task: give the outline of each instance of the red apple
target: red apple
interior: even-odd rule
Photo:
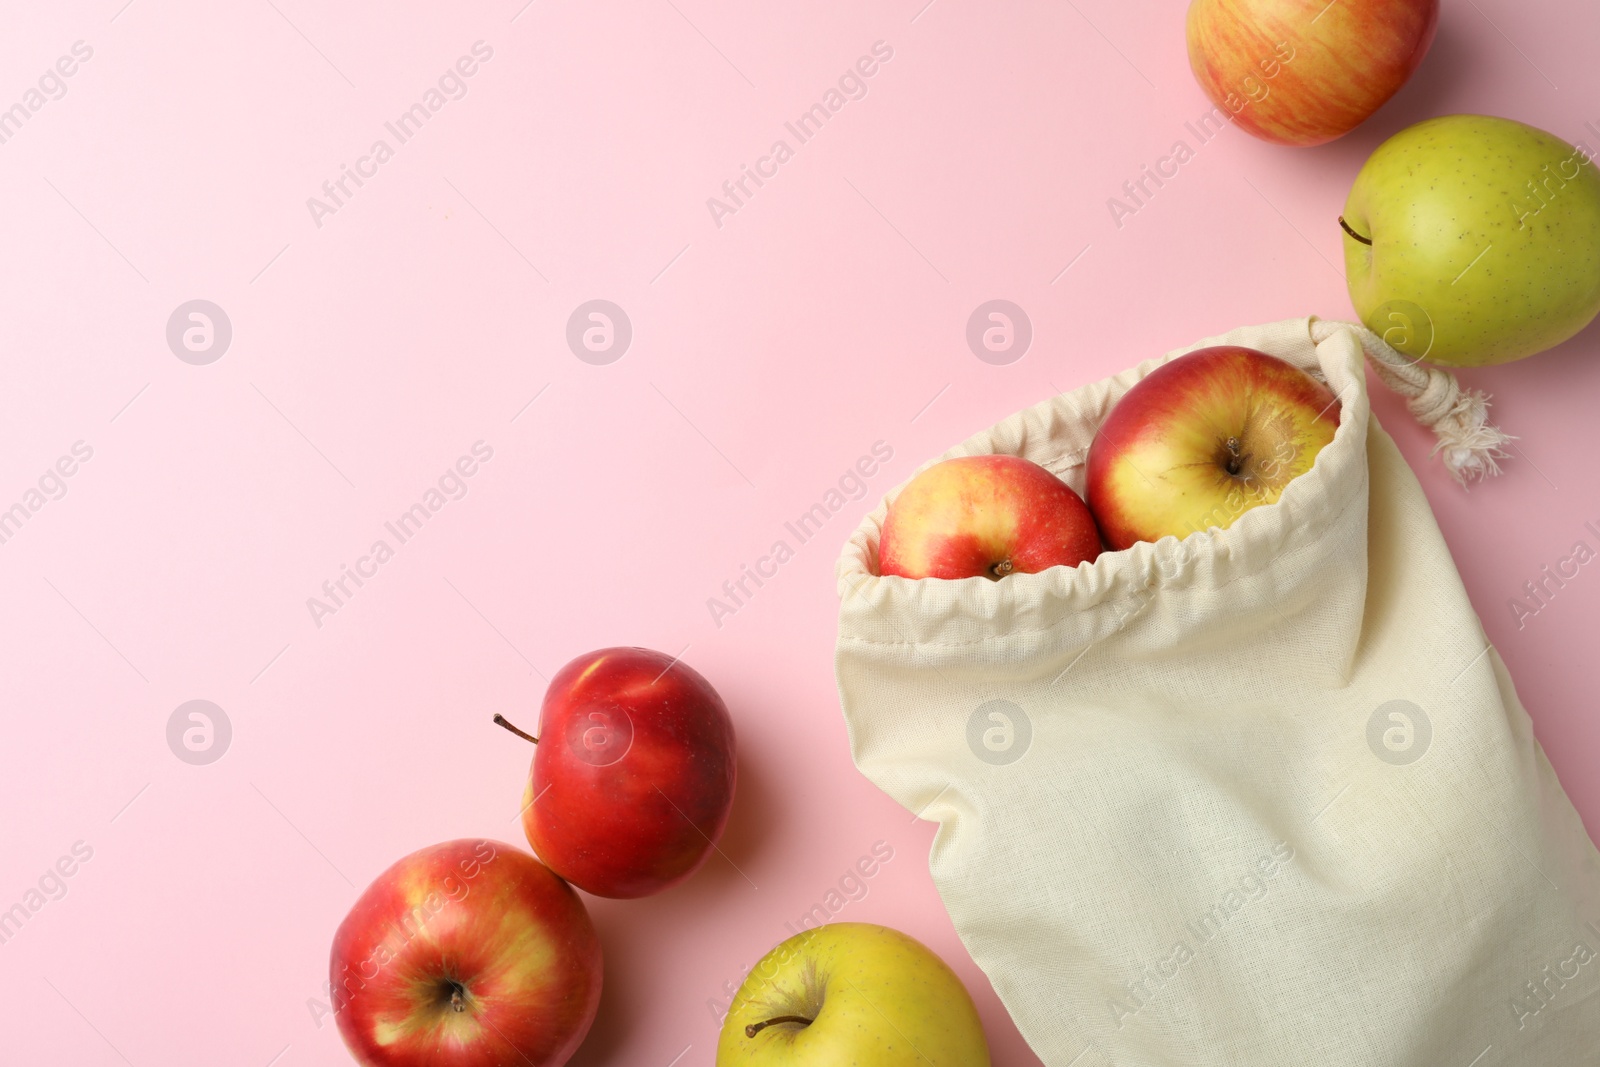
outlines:
[[[467,839],[446,842],[416,851],[391,866],[370,885],[338,928],[333,944],[330,979],[339,1030],[356,1061],[368,1067],[486,1067],[515,1064],[542,1067],[564,1065],[587,1033],[597,1011],[602,979],[601,948],[585,908],[574,890],[526,852],[500,842]]]
[[[735,787],[735,738],[731,720],[719,694],[701,675],[674,657],[637,647],[603,649],[578,657],[560,670],[545,692],[536,749],[524,795],[523,826],[535,853],[557,873],[588,893],[615,898],[634,898],[656,893],[687,878],[707,860],[727,821]],[[536,740],[497,717],[496,721],[531,740]]]
[[[1196,350],[1156,368],[1126,392],[1103,422],[1091,444],[1087,462],[1087,497],[1109,546],[1120,550],[1138,542],[1228,526],[1250,508],[1275,502],[1290,481],[1311,468],[1319,451],[1333,438],[1339,422],[1339,402],[1328,388],[1290,363],[1247,347],[1221,346]]]
[[[1281,144],[1304,146],[1326,143],[1352,130],[1395,94],[1417,68],[1433,41],[1439,18],[1439,0],[1193,0],[1187,12],[1187,40],[1191,67],[1202,89],[1237,125],[1258,138]]]
[[[1030,461],[1010,455],[981,455],[951,459],[935,464],[913,478],[889,506],[879,543],[879,574],[913,578],[961,578],[982,576],[997,580],[1012,572],[1035,573],[1057,565],[1070,567],[1095,558],[1102,547],[1094,519],[1080,497],[1054,474]]]

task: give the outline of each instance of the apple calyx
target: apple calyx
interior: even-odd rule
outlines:
[[[1364,236],[1353,229],[1345,220],[1342,215],[1338,219],[1340,225],[1349,236],[1361,243],[1371,247],[1373,243],[1372,239]]]
[[[996,581],[1010,574],[1014,569],[1014,564],[1011,559],[1007,558],[996,562],[990,565],[988,569],[990,577]]]
[[[448,1007],[455,1013],[465,1012],[467,1008],[465,993],[465,987],[459,982],[453,979],[445,979],[444,988],[449,990]]]
[[[493,717],[493,722],[503,727],[514,734],[534,744],[538,743],[538,738],[520,729],[505,719],[503,715],[496,713]]]
[[[753,1038],[762,1030],[772,1025],[790,1023],[796,1023],[806,1027],[815,1020],[794,1014],[775,1017],[764,1021],[747,1025],[745,1029],[746,1038]]]

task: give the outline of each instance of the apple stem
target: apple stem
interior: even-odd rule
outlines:
[[[990,566],[991,576],[996,579],[1003,578],[1012,572],[1014,568],[1013,562],[1009,559],[1004,559]]]
[[[1359,242],[1369,246],[1373,245],[1373,241],[1357,232],[1340,216],[1338,220],[1340,225],[1347,234]]]
[[[500,714],[496,713],[493,718],[494,722],[502,726],[509,731],[531,743],[538,744],[538,738],[524,731],[512,724]]]
[[[452,990],[450,1001],[450,1006],[454,1012],[459,1013],[466,1010],[461,987],[457,984]]]
[[[806,1017],[795,1015],[778,1016],[762,1022],[746,1025],[745,1030],[747,1038],[753,1038],[762,1030],[772,1025],[786,1023],[798,1023],[809,1026],[814,1020]]]
[[[1242,466],[1241,443],[1237,437],[1230,437],[1225,441],[1225,446],[1229,454],[1229,458],[1226,464],[1226,469],[1230,475],[1237,476]]]

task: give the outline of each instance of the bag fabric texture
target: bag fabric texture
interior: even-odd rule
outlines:
[[[913,580],[876,574],[878,532],[895,491],[855,530],[836,567],[842,609],[835,667],[854,760],[862,773],[912,813],[938,822],[929,869],[957,930],[1037,1055],[1050,1067],[1478,1067],[1600,1064],[1600,858],[1539,745],[1499,656],[1488,643],[1415,476],[1369,410],[1361,328],[1309,318],[1236,330],[1021,411],[938,458],[1005,452],[1038,462],[1083,494],[1085,456],[1096,429],[1127,389],[1159,364],[1199,347],[1235,343],[1279,356],[1325,380],[1342,402],[1338,433],[1276,503],[1248,510],[1227,527],[1103,553],[1094,563],[1001,579]]]

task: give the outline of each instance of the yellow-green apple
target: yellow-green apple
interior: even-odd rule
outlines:
[[[1087,497],[1108,544],[1114,549],[1229,525],[1248,509],[1275,502],[1291,480],[1311,468],[1319,451],[1333,438],[1339,419],[1338,401],[1327,387],[1292,364],[1254,349],[1219,345],[1182,355],[1151,371],[1120,398],[1091,441],[1087,462]]]
[[[1243,129],[1261,139],[1282,144],[1308,146],[1334,140],[1356,127],[1399,90],[1421,62],[1434,38],[1439,18],[1439,0],[1192,0],[1187,17],[1187,42],[1191,67],[1203,91]]]
[[[1013,455],[980,455],[946,460],[927,468],[910,481],[890,505],[882,528],[879,547],[879,574],[913,578],[961,578],[983,576],[996,580],[1014,572],[1035,573],[1056,565],[1071,566],[1094,559],[1100,551],[1100,537],[1090,510],[1071,488],[1040,465]]]
[[[635,898],[658,892],[686,878],[706,861],[726,825],[736,784],[734,727],[723,700],[707,680],[679,659],[641,647],[600,649],[572,660],[553,677],[543,699],[538,737],[524,733],[496,714],[495,721],[537,745],[523,797],[522,822],[535,853],[562,877],[585,891],[604,897]]]
[[[1474,366],[1518,360],[1556,345],[1577,333],[1600,312],[1600,181],[1591,150],[1519,122],[1489,116],[1455,115],[1430,119],[1407,128],[1381,144],[1358,173],[1342,215],[1347,285],[1360,320],[1404,354],[1451,366]]]
[[[331,953],[330,980],[338,1028],[354,1058],[366,1067],[486,1067],[515,1064],[554,1067],[566,1062],[586,1035],[597,1011],[602,979],[602,951],[586,910],[574,890],[526,852],[496,841],[462,839],[423,848],[394,863],[370,885],[338,928]]]
[[[963,983],[937,955],[910,936],[882,926],[860,923],[840,923],[809,929],[779,944],[753,967],[733,999],[717,1044],[716,1067],[831,1067],[848,1064],[858,1067],[988,1067],[990,1060],[981,1021]]]

